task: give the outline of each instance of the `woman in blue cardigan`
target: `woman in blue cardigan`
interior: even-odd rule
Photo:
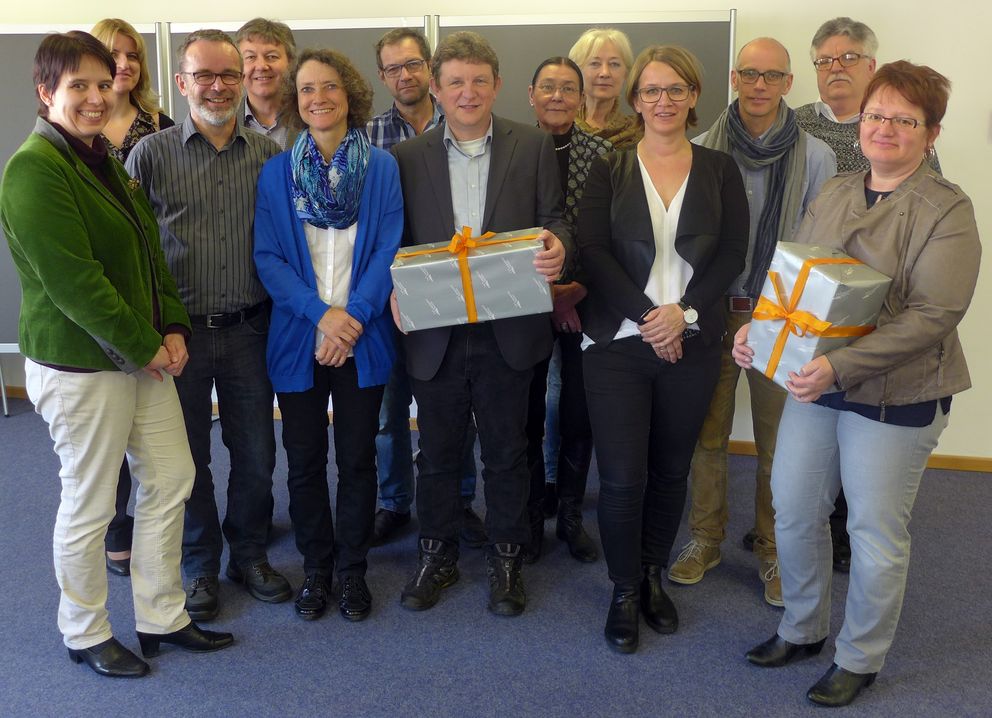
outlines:
[[[307,577],[294,602],[297,614],[307,620],[319,618],[325,610],[335,564],[341,582],[340,613],[354,622],[368,617],[372,600],[365,579],[377,492],[375,445],[381,399],[394,357],[390,318],[386,309],[391,287],[389,267],[400,243],[404,211],[397,167],[391,155],[371,146],[364,130],[371,111],[372,89],[346,57],[331,50],[306,50],[289,74],[295,92],[286,99],[296,107],[291,115],[305,126],[291,149],[269,160],[260,174],[255,215],[255,259],[259,276],[274,301],[267,350],[268,371],[282,412],[283,442],[288,458],[289,509]],[[336,537],[331,514],[327,481],[329,396],[333,399],[335,456],[338,472]]]

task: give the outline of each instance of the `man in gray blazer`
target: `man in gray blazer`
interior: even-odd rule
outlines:
[[[521,546],[531,540],[526,508],[529,488],[525,428],[529,387],[533,366],[551,353],[552,337],[548,313],[474,324],[414,331],[404,337],[408,371],[417,403],[421,450],[418,459],[417,507],[421,526],[419,567],[402,592],[401,604],[412,610],[424,610],[436,604],[441,590],[458,580],[457,566],[462,446],[466,426],[474,412],[482,448],[487,509],[487,563],[490,587],[489,610],[501,615],[519,615],[527,602],[520,574]],[[431,61],[431,87],[446,115],[445,124],[392,148],[400,168],[405,208],[404,245],[443,241],[466,225],[476,234],[542,226],[545,250],[537,255],[535,266],[551,282],[560,274],[570,234],[561,218],[563,199],[552,138],[540,130],[492,116],[492,108],[501,84],[495,52],[479,34],[459,31],[441,41]]]

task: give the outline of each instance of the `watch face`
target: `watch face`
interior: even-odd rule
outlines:
[[[694,308],[690,307],[684,310],[684,319],[686,323],[690,325],[696,323],[698,319],[698,312]]]

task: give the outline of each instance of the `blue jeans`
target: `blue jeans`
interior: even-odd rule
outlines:
[[[269,315],[263,312],[241,324],[222,329],[195,328],[189,343],[189,362],[176,383],[196,472],[192,493],[186,507],[183,540],[183,569],[187,579],[219,575],[223,533],[229,543],[232,559],[238,564],[265,557],[275,455],[273,416],[273,392],[267,373],[265,358]],[[231,467],[227,491],[227,511],[222,525],[219,519],[210,464],[210,436],[212,421],[212,388],[216,386],[223,442],[229,451]]]
[[[405,366],[405,354],[402,341],[397,339],[397,357],[383,396],[379,417],[379,430],[376,440],[378,475],[380,503],[383,508],[398,513],[406,513],[410,511],[414,496],[413,454],[410,426],[410,407],[413,397],[409,379]],[[476,471],[474,447],[477,432],[474,421],[470,421],[466,431],[462,466],[461,495],[464,506],[471,505],[475,497],[476,485]]]
[[[880,671],[895,634],[901,611],[909,566],[911,540],[908,526],[921,479],[929,457],[949,419],[939,407],[930,427],[907,427],[881,423],[850,412],[797,401],[790,397],[786,402],[780,425],[771,481],[775,514],[775,527],[785,610],[776,633],[787,641],[799,644],[813,643],[829,635],[831,612],[832,550],[829,520],[837,493],[843,486],[849,507],[847,526],[852,554],[843,625],[837,637],[834,663],[857,674]]]

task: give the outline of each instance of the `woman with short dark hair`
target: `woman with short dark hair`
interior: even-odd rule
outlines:
[[[54,570],[61,592],[58,620],[71,659],[107,676],[136,677],[147,674],[150,667],[114,638],[106,610],[107,578],[103,556],[104,536],[112,518],[121,456],[127,454],[138,480],[131,567],[133,600],[139,642],[145,657],[157,655],[161,643],[171,643],[192,651],[214,651],[232,643],[231,635],[200,630],[187,615],[179,568],[185,500],[190,496],[194,470],[174,381],[187,363],[186,340],[190,332],[189,319],[163,259],[156,219],[145,195],[107,148],[101,136],[113,105],[115,64],[107,48],[88,33],[74,32],[44,38],[35,57],[34,78],[40,113],[32,134],[7,164],[0,189],[0,218],[23,289],[18,342],[24,355],[28,396],[49,426],[61,464],[62,495],[54,531]]]

